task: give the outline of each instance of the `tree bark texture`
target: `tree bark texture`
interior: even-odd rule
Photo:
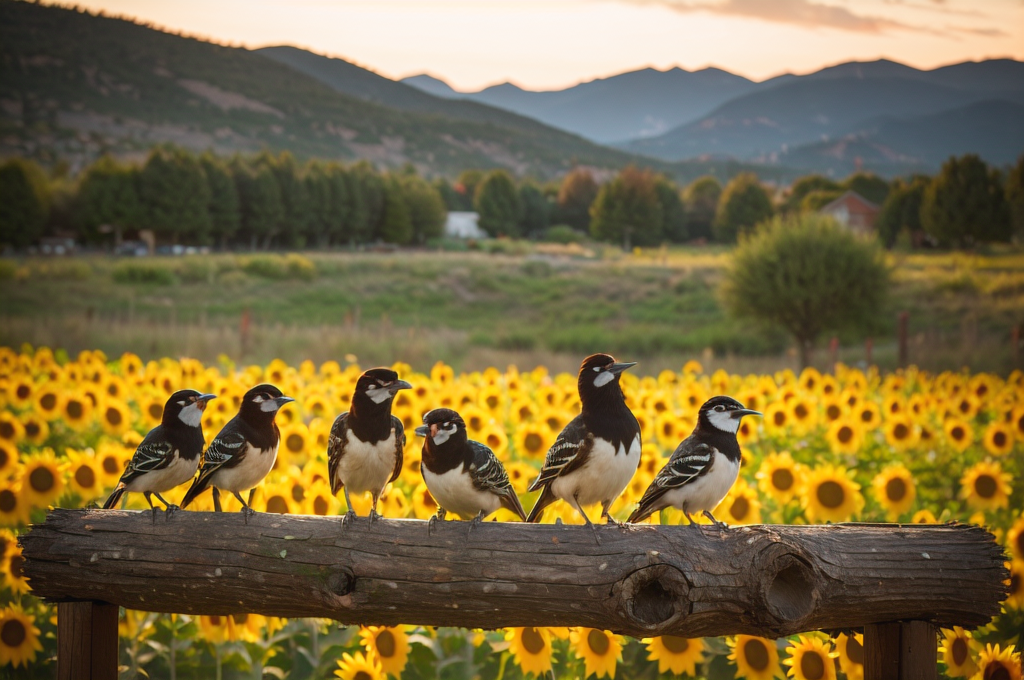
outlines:
[[[50,601],[101,601],[146,611],[217,615],[247,612],[284,617],[328,617],[347,624],[380,625],[408,624],[492,628],[515,626],[588,626],[635,636],[670,634],[692,637],[753,634],[774,638],[814,629],[837,630],[890,621],[919,620],[942,626],[978,627],[997,614],[1007,591],[1002,549],[984,528],[965,525],[910,525],[744,526],[721,530],[712,526],[582,526],[450,521],[431,524],[421,520],[358,519],[343,526],[340,518],[257,513],[246,522],[242,514],[179,511],[170,516],[131,511],[58,509],[21,538],[26,561],[23,567],[36,594]]]

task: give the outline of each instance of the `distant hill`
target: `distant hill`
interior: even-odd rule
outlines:
[[[649,68],[591,81],[558,91],[527,91],[507,82],[475,93],[459,93],[442,81],[424,74],[407,78],[402,81],[436,95],[484,103],[521,114],[601,143],[610,143],[657,135],[685,122],[708,113],[724,102],[758,87],[748,79],[714,68],[691,72],[678,68],[661,71]]]
[[[0,155],[30,155],[46,162],[65,157],[77,166],[104,152],[141,156],[155,143],[171,142],[196,150],[210,148],[220,153],[289,150],[301,158],[367,159],[387,168],[411,162],[425,171],[452,174],[471,167],[504,167],[518,173],[547,177],[563,172],[576,163],[613,170],[637,159],[633,155],[601,146],[522,117],[467,102],[444,102],[340,60],[326,60],[361,92],[356,97],[340,93],[337,89],[284,63],[284,50],[273,59],[247,49],[225,47],[160,31],[133,22],[65,8],[0,0]],[[673,171],[666,163],[650,162],[661,170]],[[446,116],[444,106],[459,111]]]

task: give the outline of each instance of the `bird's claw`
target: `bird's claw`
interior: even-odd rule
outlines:
[[[247,524],[249,518],[257,513],[251,507],[247,506],[243,506],[241,510],[244,518],[244,523]]]
[[[180,506],[173,504],[169,504],[165,509],[165,521],[169,521],[174,514],[180,510]]]
[[[357,516],[356,512],[350,508],[342,517],[342,524],[343,528],[347,528],[350,523],[356,520]]]

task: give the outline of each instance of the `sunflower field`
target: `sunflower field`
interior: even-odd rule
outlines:
[[[867,521],[931,523],[955,520],[985,525],[1006,548],[1011,591],[999,617],[979,631],[942,630],[940,665],[947,677],[1020,679],[1020,648],[1024,624],[1024,373],[1016,371],[1008,377],[961,372],[932,375],[912,368],[887,375],[837,365],[834,375],[812,370],[761,375],[708,374],[693,360],[680,369],[642,378],[625,373],[621,383],[644,436],[641,467],[611,513],[623,520],[681,439],[691,432],[699,406],[714,394],[729,394],[765,417],[744,419],[739,435],[744,459],[738,482],[715,515],[732,524]],[[0,348],[0,565],[3,587],[0,608],[0,671],[4,677],[47,678],[55,673],[56,610],[36,599],[22,573],[17,534],[44,518],[47,508],[96,506],[110,493],[144,433],[159,423],[167,395],[185,387],[219,395],[205,411],[203,426],[208,442],[233,415],[246,388],[270,381],[296,400],[277,415],[283,441],[275,468],[257,491],[254,508],[263,512],[339,515],[346,507],[330,493],[326,460],[327,437],[334,417],[346,410],[360,369],[355,362],[289,365],[277,359],[266,366],[236,366],[226,358],[211,367],[189,359],[144,362],[131,353],[115,359],[88,350],[73,358],[58,350]],[[862,635],[808,633],[779,641],[750,637],[695,639],[667,636],[636,641],[596,629],[531,628],[490,631],[415,627],[345,627],[328,620],[286,620],[250,615],[192,617],[122,611],[120,624],[122,677],[378,679],[382,678],[683,677],[817,680],[862,679]],[[580,410],[575,375],[493,369],[460,375],[441,363],[424,375],[398,363],[393,368],[415,388],[398,393],[393,409],[410,434],[427,410],[445,405],[462,413],[472,437],[492,447],[528,508],[534,499],[526,494],[559,430]],[[427,519],[437,510],[419,474],[421,440],[409,435],[402,475],[383,495],[380,510],[384,516]],[[580,524],[583,520],[563,502],[547,510],[543,520]],[[668,509],[648,520],[669,524],[685,522],[680,512]],[[141,495],[130,493],[127,508],[149,509]],[[369,495],[352,500],[361,516],[369,512]],[[211,494],[197,500],[195,510],[212,511]],[[225,498],[225,511],[239,510],[237,500]],[[512,521],[511,513],[501,509],[492,519]],[[185,486],[166,496],[179,503]]]

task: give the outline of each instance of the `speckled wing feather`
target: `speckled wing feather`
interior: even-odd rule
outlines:
[[[328,438],[328,469],[332,494],[336,494],[343,486],[340,481],[336,481],[336,472],[341,459],[344,455],[348,429],[347,422],[348,412],[344,412],[335,419]]]
[[[569,472],[581,466],[586,460],[593,446],[593,436],[588,432],[583,420],[582,416],[576,416],[562,431],[554,443],[547,452],[544,465],[537,479],[529,486],[529,491],[534,491],[548,484],[561,474]]]
[[[403,466],[404,450],[406,443],[406,438],[402,421],[392,414],[392,424],[395,434],[395,444],[396,448],[395,455],[395,464],[393,473],[388,483],[393,482],[399,477]]]
[[[247,448],[245,436],[237,430],[226,431],[222,430],[206,450],[197,482],[204,483],[214,472],[223,467],[232,467],[239,464],[245,456]]]
[[[155,427],[139,445],[120,479],[121,483],[127,484],[145,473],[165,468],[173,461],[175,450],[173,444],[165,439]]]
[[[640,500],[638,510],[642,511],[668,491],[685,485],[706,474],[711,468],[714,458],[714,449],[706,443],[698,443],[690,436],[681,442],[668,462],[657,475]]]
[[[500,497],[502,505],[514,513],[525,522],[526,514],[504,467],[490,448],[478,442],[470,440],[469,444],[474,454],[474,461],[469,470],[475,489],[492,492]]]

